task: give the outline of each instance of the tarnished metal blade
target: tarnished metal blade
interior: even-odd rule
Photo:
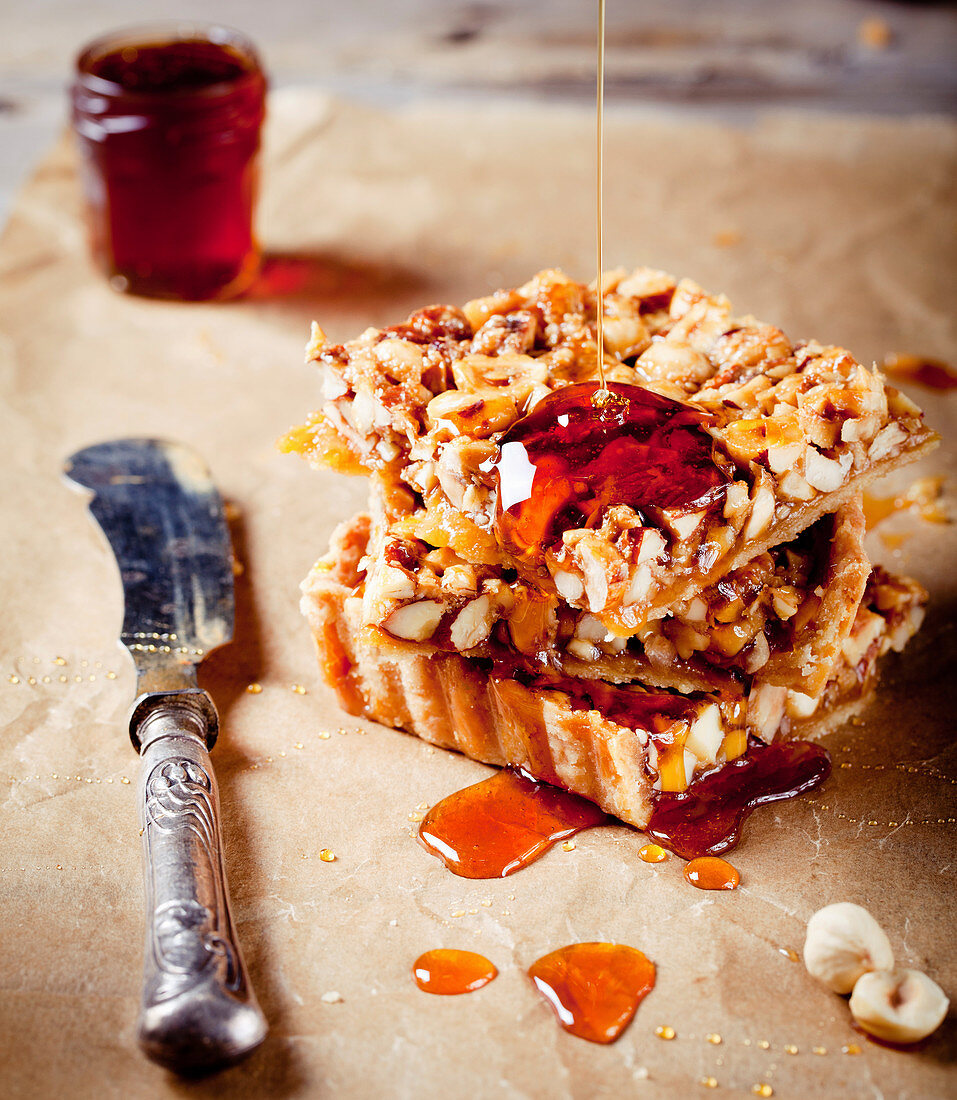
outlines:
[[[197,664],[211,650],[232,639],[234,612],[231,544],[220,497],[203,462],[183,445],[152,439],[125,439],[101,443],[79,451],[66,461],[65,473],[71,480],[95,493],[89,507],[111,545],[120,570],[125,602],[121,642],[131,651],[141,677],[141,689],[155,690],[162,686],[164,675]]]

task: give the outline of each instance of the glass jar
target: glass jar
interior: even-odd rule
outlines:
[[[264,118],[266,81],[252,44],[237,32],[217,26],[175,24],[132,28],[109,35],[90,44],[79,56],[72,92],[72,117],[81,156],[81,176],[89,217],[93,256],[116,289],[154,297],[196,300],[232,297],[247,289],[259,269],[259,252],[253,231],[261,124]]]

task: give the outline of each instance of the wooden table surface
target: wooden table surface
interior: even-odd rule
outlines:
[[[307,82],[346,96],[384,103],[421,96],[558,98],[585,103],[594,96],[596,0],[522,0],[511,5],[490,0],[352,0],[339,7],[302,0],[194,0],[188,5],[152,0],[94,0],[35,0],[23,5],[8,0],[0,5],[0,221],[5,219],[13,195],[66,118],[65,88],[76,51],[85,41],[116,27],[179,16],[187,9],[192,20],[225,22],[246,32],[259,44],[275,85]],[[804,0],[789,5],[758,0],[672,0],[667,4],[607,0],[607,86],[609,108],[650,105],[750,115],[756,108],[790,106],[896,114],[952,111],[957,100],[957,15],[953,5],[882,0]]]

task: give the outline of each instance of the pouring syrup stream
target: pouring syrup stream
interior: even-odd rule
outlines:
[[[596,115],[596,249],[597,269],[596,320],[596,354],[600,386],[595,395],[597,405],[608,394],[604,372],[602,271],[603,267],[603,102],[604,80],[605,0],[598,0],[597,64]]]
[[[610,391],[606,383],[604,367],[603,289],[602,284],[603,256],[603,116],[604,82],[605,8],[605,0],[598,0],[597,60],[596,115],[596,254],[597,268],[596,291],[596,361],[599,383],[591,398],[591,405],[600,420],[612,417],[628,407],[628,399],[619,393]]]

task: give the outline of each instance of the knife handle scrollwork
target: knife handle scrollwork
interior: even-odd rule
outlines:
[[[206,692],[195,689],[147,694],[137,700],[131,721],[131,735],[141,754],[138,790],[147,902],[147,918],[143,994],[138,1027],[139,1044],[152,1059],[179,1072],[204,1072],[236,1062],[262,1041],[268,1028],[250,985],[232,923],[223,864],[218,791],[207,747],[216,730],[215,707]]]

